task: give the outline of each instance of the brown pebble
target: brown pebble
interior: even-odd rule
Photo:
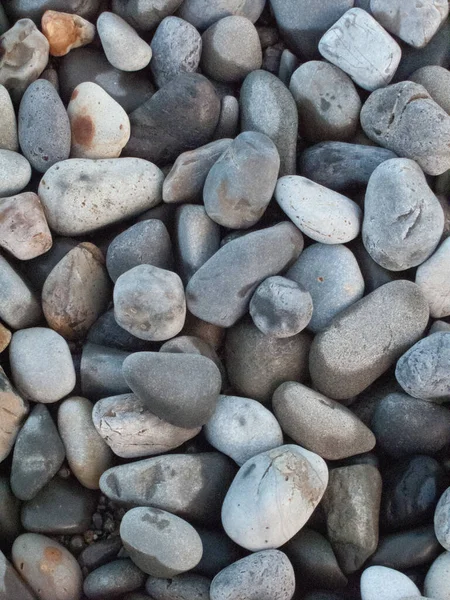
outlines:
[[[94,25],[78,15],[50,10],[48,10],[43,14],[41,23],[42,31],[49,42],[50,50],[50,55],[58,57],[66,55],[72,49],[87,45],[93,41],[96,29]]]
[[[10,330],[0,323],[0,353],[2,352],[8,347],[11,340],[12,335]]]

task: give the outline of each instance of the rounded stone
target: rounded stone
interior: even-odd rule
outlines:
[[[28,402],[21,397],[16,391],[7,377],[3,369],[0,366],[0,463],[10,454],[18,434],[29,411],[29,407]]]
[[[307,521],[324,494],[328,481],[328,471],[325,461],[317,455],[299,446],[285,445],[259,454],[244,463],[229,488],[222,507],[222,524],[228,536],[239,545],[253,552],[282,546],[300,530]]]
[[[450,552],[444,552],[433,562],[429,569],[424,582],[424,593],[428,598],[432,598],[438,600],[446,600],[450,597],[448,583],[450,576]]]
[[[137,71],[146,67],[150,62],[152,55],[152,49],[136,32],[124,19],[114,13],[105,11],[101,13],[97,20],[97,29],[106,57],[111,64],[116,68],[123,71]]]
[[[310,61],[301,65],[293,74],[291,78],[289,88],[295,100],[298,110],[300,134],[305,136],[310,142],[317,142],[335,140],[344,141],[349,140],[355,135],[359,122],[359,115],[361,108],[361,101],[355,86],[349,77],[337,67],[329,63],[321,61]]]
[[[86,341],[99,346],[104,346],[121,351],[129,352],[145,350],[148,346],[146,340],[140,340],[126,331],[117,324],[114,317],[114,311],[111,309],[101,315],[90,329],[87,335]]]
[[[239,229],[246,229],[256,224],[262,217],[272,197],[276,185],[280,164],[280,159],[276,146],[268,136],[258,132],[248,131],[240,134],[217,160],[208,173],[203,190],[203,197],[205,209],[209,217],[220,225],[228,228]]]
[[[438,65],[430,65],[422,67],[413,73],[408,78],[408,80],[421,85],[427,90],[433,100],[443,108],[446,112],[450,114],[450,72],[445,68]]]
[[[34,326],[42,321],[42,313],[40,303],[29,284],[23,278],[18,272],[4,257],[0,255],[0,318],[10,327],[14,329],[20,329]]]
[[[159,509],[141,507],[129,510],[121,521],[120,534],[124,547],[133,561],[141,570],[150,575],[157,577],[168,578],[193,569],[200,561],[203,551],[202,543],[198,534],[190,524],[175,515]]]
[[[89,600],[102,600],[107,597],[114,598],[119,595],[127,593],[143,587],[147,576],[129,559],[119,559],[108,563],[96,569],[87,575],[84,581],[83,588],[84,593]]]
[[[156,3],[155,0],[112,0],[112,11],[119,15],[129,23],[133,27],[141,31],[152,31],[166,17],[174,13],[184,0],[158,0]]]
[[[15,385],[23,396],[35,402],[49,403],[56,402],[71,392],[75,385],[75,371],[71,354],[67,343],[63,337],[51,329],[43,327],[33,327],[14,332],[11,342],[9,353],[12,374]]]
[[[0,149],[0,198],[12,196],[21,192],[26,187],[30,180],[31,176],[31,165],[25,157],[18,153],[5,149]]]
[[[212,25],[219,20],[232,15],[245,17],[253,23],[257,21],[261,14],[264,8],[265,0],[217,0],[213,3],[203,0],[183,0],[177,14],[200,30],[203,30]]]
[[[337,244],[349,242],[359,235],[362,218],[361,210],[357,204],[345,196],[324,187],[304,177],[298,176],[287,176],[279,179],[275,191],[275,199],[285,213],[302,232],[313,240],[326,244]]]
[[[0,84],[0,148],[16,152],[19,150],[17,127],[16,117],[13,104],[8,90],[4,86]]]
[[[421,593],[417,587],[408,576],[396,570],[382,566],[371,566],[363,571],[361,578],[361,594],[362,600],[378,600],[382,598],[386,600],[396,600],[399,598],[406,598],[421,597]]]
[[[50,55],[59,57],[65,55],[73,49],[92,43],[95,37],[96,29],[94,25],[79,15],[51,10],[47,10],[43,15],[41,21],[42,31],[46,37],[49,43],[49,51]]]
[[[434,319],[450,316],[450,282],[447,275],[450,269],[450,238],[446,238],[433,254],[417,268],[415,281],[422,291],[428,301],[430,309],[430,314]]]
[[[81,596],[83,579],[81,569],[73,555],[63,546],[52,539],[42,535],[31,533],[25,533],[16,538],[12,550],[12,558],[14,565],[21,576],[37,595],[40,600],[75,600]]]
[[[125,272],[117,279],[114,289],[114,315],[117,323],[127,331],[140,339],[152,341],[160,341],[169,339],[177,335],[183,328],[186,312],[186,307],[183,284],[176,273],[147,264],[141,264]]]
[[[434,516],[434,528],[436,536],[439,542],[446,550],[450,550],[450,488],[447,488],[439,500]]]
[[[209,600],[210,596],[209,593],[211,580],[201,575],[187,573],[168,579],[149,577],[146,583],[146,591],[150,594],[152,599],[157,600]]]
[[[256,29],[250,20],[242,16],[232,16],[222,18],[209,27],[202,36],[203,50],[202,48],[201,66],[204,72],[213,79],[223,82],[240,82],[251,72],[261,67],[262,61],[262,52],[259,37]]]
[[[18,117],[18,133],[21,150],[35,170],[44,173],[56,163],[69,158],[71,138],[69,118],[62,102],[54,86],[48,81],[40,79],[28,87],[21,100]]]
[[[15,568],[12,565],[6,558],[4,554],[0,550],[0,567],[3,574],[2,580],[0,584],[0,591],[4,596],[6,598],[19,598],[22,600],[36,600],[36,597],[29,587],[19,575]]]
[[[212,345],[199,337],[186,335],[181,335],[167,341],[160,347],[159,352],[178,353],[194,354],[204,356],[212,360],[218,368],[224,381],[226,376],[224,367],[216,351]]]

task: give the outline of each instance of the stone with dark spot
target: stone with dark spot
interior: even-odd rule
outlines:
[[[102,600],[107,597],[112,598],[143,587],[147,576],[129,559],[124,559],[114,560],[105,565],[99,567],[93,571],[86,577],[83,587],[84,594],[91,600]]]

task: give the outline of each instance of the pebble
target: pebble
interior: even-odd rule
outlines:
[[[409,76],[408,80],[421,85],[427,90],[433,100],[438,104],[450,115],[450,72],[446,69],[438,65],[430,65],[420,68]]]
[[[434,528],[431,524],[386,535],[380,538],[379,544],[377,550],[370,560],[370,564],[375,565],[380,565],[394,569],[403,570],[418,566],[426,565],[432,562],[437,556],[441,550],[439,543],[436,538]]]
[[[284,277],[276,276],[264,280],[255,291],[250,302],[249,312],[254,323],[262,333],[280,338],[290,337],[297,334],[307,327],[313,313],[313,303],[310,293],[294,281]]]
[[[178,353],[194,354],[206,357],[212,360],[218,368],[222,377],[222,386],[226,385],[226,371],[216,351],[212,345],[199,337],[186,335],[181,335],[167,341],[160,347],[159,352]]]
[[[188,520],[208,525],[215,524],[220,520],[220,512],[223,500],[236,471],[230,460],[218,451],[193,454],[168,454],[114,467],[104,473],[100,482],[102,492],[114,502],[119,502],[128,506],[150,506],[168,511]]]
[[[149,577],[146,583],[146,590],[154,600],[210,600],[209,592],[211,580],[201,575],[187,573],[168,579]]]
[[[190,151],[184,152],[179,155],[165,179],[163,185],[163,201],[167,203],[174,203],[179,204],[187,202],[192,202],[201,197],[204,184],[207,176],[211,168],[230,145],[232,141],[231,139],[220,139]]]
[[[447,600],[450,596],[448,583],[450,575],[450,552],[444,552],[433,562],[428,571],[424,584],[424,593],[430,598],[437,600]]]
[[[105,11],[101,13],[97,20],[97,29],[103,49],[107,59],[113,67],[123,71],[138,71],[144,68],[149,64],[152,57],[152,49],[136,32],[124,19],[114,13]]]
[[[388,31],[415,48],[422,48],[427,45],[448,16],[449,12],[448,2],[445,0],[426,0],[422,4],[418,5],[414,3],[406,6],[402,0],[371,0],[370,5],[371,12],[376,20]]]
[[[42,488],[50,481],[60,468],[65,458],[64,447],[56,427],[48,410],[43,404],[38,404],[33,409],[18,434],[14,448],[11,471],[11,488],[15,496],[21,500],[30,500],[35,497]]]
[[[219,119],[221,104],[214,87],[205,76],[195,73],[181,73],[130,114],[131,129],[132,133],[125,150],[127,155],[140,157],[163,165],[173,162],[183,152],[197,148],[211,141]]]
[[[47,277],[52,270],[56,265],[69,251],[77,246],[78,242],[73,239],[54,236],[51,248],[46,252],[38,257],[22,262],[21,267],[21,271],[26,277],[33,290],[40,293]]]
[[[94,25],[79,15],[51,10],[47,10],[42,17],[41,23],[42,31],[49,43],[49,52],[51,56],[60,57],[69,53],[72,49],[84,46],[93,42],[96,33],[96,29]]]
[[[172,243],[166,227],[162,221],[155,219],[149,219],[134,224],[121,233],[109,244],[106,259],[106,265],[110,278],[115,282],[123,274],[139,265],[151,265],[160,269],[171,269],[173,266]]]
[[[27,88],[21,100],[18,117],[18,134],[21,150],[33,168],[40,172],[44,173],[56,163],[69,158],[71,139],[69,118],[62,102],[55,88],[50,82],[43,79],[38,79]]]
[[[74,388],[76,379],[74,366],[69,347],[65,339],[54,330],[43,327],[33,327],[17,331],[13,334],[9,351],[9,357],[14,384],[23,396],[35,402],[48,403],[56,402],[71,392]]]
[[[99,480],[102,473],[112,466],[113,460],[112,453],[94,426],[92,414],[94,406],[88,399],[82,397],[74,396],[64,400],[58,408],[58,429],[65,448],[66,457],[71,471],[84,487],[90,489],[99,489]]]
[[[336,244],[349,242],[359,235],[362,217],[361,210],[357,204],[345,196],[324,187],[304,177],[298,176],[287,176],[279,179],[275,191],[275,198],[280,207],[301,231],[313,240],[327,244]]]
[[[328,471],[325,461],[316,454],[295,445],[285,445],[256,455],[243,464],[228,490],[222,508],[222,524],[228,536],[239,545],[254,552],[260,550],[280,547],[290,539],[303,527],[322,498],[328,483]]]
[[[434,531],[439,542],[446,550],[450,550],[450,488],[447,488],[440,498],[434,515]]]
[[[13,101],[18,103],[28,86],[37,79],[44,70],[47,64],[49,55],[49,45],[46,38],[29,18],[22,18],[15,23],[13,27],[0,36],[0,47],[2,51],[0,59],[0,82],[9,92]]]
[[[323,504],[326,516],[328,538],[336,555],[340,566],[344,574],[351,574],[358,570],[375,551],[378,544],[378,524],[381,496],[382,482],[380,474],[374,466],[367,464],[360,464],[330,470],[329,484],[324,497]]]
[[[323,186],[338,192],[342,192],[347,190],[366,186],[374,170],[381,164],[390,159],[397,158],[394,153],[384,148],[351,143],[330,141],[320,143],[307,149],[300,155],[299,164],[299,174]]]
[[[227,228],[246,229],[256,224],[262,217],[272,197],[276,184],[280,166],[280,159],[276,146],[269,137],[259,132],[245,131],[238,136],[212,166],[206,178],[203,190],[203,198],[205,209],[209,217],[217,223]]]
[[[394,76],[402,55],[401,49],[398,44],[373,17],[361,8],[351,8],[337,21],[330,28],[321,38],[318,46],[320,54],[327,60],[341,69],[351,77],[357,85],[368,91],[372,91],[387,86]]]
[[[329,63],[321,61],[309,61],[301,65],[292,75],[289,88],[296,102],[299,118],[299,132],[312,142],[317,142],[333,140],[347,141],[355,135],[359,122],[359,115],[361,108],[361,101],[355,86],[349,77],[337,67]]]
[[[76,560],[70,552],[63,546],[49,537],[33,533],[24,533],[15,540],[12,550],[12,558],[14,565],[23,579],[29,585],[40,600],[77,600],[81,597],[82,589],[82,575],[81,570]]]
[[[151,46],[153,54],[151,65],[151,69],[155,82],[160,89],[179,74],[187,72],[196,72],[198,68],[202,51],[202,38],[196,28],[186,21],[178,17],[168,16],[161,21],[152,39]]]
[[[41,322],[42,314],[40,303],[30,286],[19,273],[4,257],[0,255],[0,318],[10,327],[14,329],[19,329],[34,326]]]
[[[6,149],[0,149],[0,198],[12,196],[21,192],[26,187],[30,180],[31,176],[31,166],[27,159],[19,153]]]
[[[112,0],[112,11],[119,15],[129,23],[133,27],[141,31],[152,31],[166,17],[174,13],[184,0],[158,0],[156,3],[155,0]]]
[[[98,400],[112,395],[128,393],[130,390],[122,374],[122,366],[125,359],[131,353],[119,349],[107,347],[93,343],[85,343],[83,347],[80,366],[81,389],[84,396],[93,400]]]
[[[120,528],[120,535],[125,548],[133,562],[144,572],[155,577],[168,578],[190,570],[196,566],[200,560],[203,552],[202,542],[198,534],[191,525],[179,517],[168,512],[154,508],[139,507],[129,510],[122,520]]]
[[[365,196],[362,235],[364,246],[374,260],[384,268],[395,271],[403,271],[421,264],[433,253],[441,238],[444,226],[444,214],[439,201],[428,186],[424,173],[413,160],[398,158],[386,161],[378,166],[370,177]]]
[[[295,574],[291,563],[285,553],[275,549],[270,549],[252,554],[232,564],[218,573],[211,583],[210,596],[211,600],[227,600],[233,598],[268,600],[275,598],[279,600],[290,600],[294,594],[295,586]]]
[[[0,571],[2,574],[0,581],[0,593],[5,600],[9,598],[19,598],[22,600],[36,600],[36,597],[28,586],[19,575],[10,562],[6,558],[4,554],[0,550]]]
[[[70,154],[72,158],[80,158],[103,159],[119,157],[130,136],[130,124],[128,116],[123,108],[105,91],[98,84],[91,82],[82,82],[74,89],[67,110],[72,134],[71,149]]]
[[[273,393],[278,386],[285,381],[302,381],[308,377],[308,359],[311,342],[310,336],[304,332],[288,338],[277,338],[273,336],[266,336],[249,320],[242,320],[227,331],[225,346],[225,360],[228,376],[233,389],[242,396],[255,399],[264,404],[269,404]]]
[[[0,84],[0,148],[3,149],[17,152],[19,148],[16,117],[10,94],[4,86]]]
[[[409,577],[399,571],[382,566],[371,566],[363,571],[361,578],[361,596],[362,600],[396,600],[400,598],[411,598],[416,597],[421,598],[421,594],[419,590]]]
[[[231,15],[246,17],[253,23],[257,21],[261,14],[264,8],[265,0],[217,0],[213,3],[205,3],[204,0],[183,0],[177,14],[200,30],[204,30],[220,20]]]
[[[444,332],[450,332],[450,323],[446,323],[448,322],[442,320],[438,320],[433,322],[429,330],[429,335],[432,335],[433,333]]]
[[[47,252],[52,247],[52,237],[46,219],[44,211],[38,196],[33,192],[25,192],[13,196],[0,198],[0,246],[6,250],[16,258],[23,261],[35,258]],[[0,152],[10,152],[5,150]],[[18,167],[16,172],[20,172]]]
[[[450,116],[433,100],[424,87],[416,83],[404,81],[376,91],[369,96],[362,108],[360,118],[362,127],[366,135],[375,142],[393,151],[399,156],[415,160],[425,173],[431,175],[439,175],[450,169],[450,150],[445,142],[450,134]]]
[[[206,74],[217,81],[229,83],[242,81],[249,73],[261,67],[262,61],[262,50],[257,30],[251,21],[247,17],[231,15],[222,18],[209,27],[202,36],[202,44],[201,67]]]
[[[92,421],[98,433],[117,456],[124,458],[136,458],[164,453],[176,448],[197,435],[200,431],[200,427],[187,429],[174,426],[156,416],[147,408],[146,403],[133,394],[124,394],[102,399],[95,404],[92,414]]]
[[[59,11],[65,9],[72,13],[76,13],[86,19],[93,19],[99,8],[99,0],[84,0],[80,5],[80,0],[16,0],[8,1],[8,12],[11,18],[15,20],[28,17],[38,24],[46,10],[54,10]]]
[[[279,424],[271,412],[255,400],[234,396],[221,395],[219,398],[215,412],[205,426],[204,431],[207,441],[215,448],[230,457],[240,466],[253,457],[261,453],[278,447],[283,444],[283,434]]]
[[[143,587],[147,576],[129,559],[121,559],[110,562],[96,569],[89,574],[84,581],[83,590],[89,600],[102,600],[107,597],[112,598]]]
[[[243,549],[238,546],[224,533],[222,529],[207,529],[196,527],[202,541],[204,552],[201,560],[195,569],[196,572],[211,578],[223,569],[241,558],[244,552]]]
[[[429,304],[431,317],[438,319],[444,317],[450,316],[450,282],[446,276],[446,274],[450,268],[450,238],[446,238],[431,256],[419,266],[416,272],[415,282],[421,289]]]
[[[328,460],[339,460],[373,450],[376,441],[375,437],[362,421],[358,419],[351,410],[300,383],[292,382],[286,382],[277,388],[273,396],[272,404],[275,415],[284,432],[300,445]]]
[[[350,249],[343,245],[338,244],[332,245],[316,243],[307,247],[287,272],[286,277],[294,281],[309,293],[312,299],[313,313],[307,327],[314,332],[318,332],[329,326],[334,318],[341,312],[362,298],[364,293],[365,285],[358,262]]]
[[[221,101],[221,108],[219,118],[213,137],[214,141],[225,138],[233,138],[237,136],[239,129],[239,102],[234,96],[228,95],[224,95]]]
[[[303,247],[303,239],[301,234],[291,223],[283,222],[266,229],[250,233],[228,243],[215,253],[191,278],[186,289],[187,307],[192,314],[208,322],[224,327],[229,327],[238,321],[247,311],[251,296],[258,284],[271,275],[275,275],[286,268],[300,253]]]
[[[85,569],[91,571],[116,559],[120,551],[123,551],[121,540],[117,534],[108,538],[98,540],[88,546],[79,554],[78,561],[83,570]]]
[[[91,326],[106,309],[110,299],[111,286],[104,263],[104,258],[98,247],[88,242],[83,242],[67,253],[57,264],[50,273],[45,281],[42,291],[42,304],[45,317],[50,326],[68,340],[76,340],[84,337]]]
[[[102,159],[101,160],[75,159],[63,161],[49,169],[40,183],[38,193],[45,210],[49,225],[55,233],[66,236],[79,236],[136,215],[158,204],[161,200],[161,193],[163,174],[153,163],[137,158]],[[96,193],[91,193],[94,184]]]
[[[22,532],[22,525],[20,519],[20,510],[21,502],[14,496],[10,487],[8,476],[2,476],[0,479],[0,531],[2,538],[2,547],[9,548],[12,544],[17,536]],[[0,551],[0,565],[3,561],[3,556]]]
[[[268,136],[276,146],[280,159],[280,176],[296,174],[296,160],[298,117],[297,107],[293,97],[286,86],[275,75],[263,70],[256,70],[247,75],[241,87],[239,99],[241,127],[242,131],[254,131]]]
[[[145,350],[149,345],[145,340],[141,340],[130,334],[118,325],[114,318],[113,308],[102,314],[93,325],[90,329],[87,335],[87,341],[93,344],[109,347],[128,352]]]
[[[214,411],[221,387],[221,376],[219,370],[212,360],[203,356],[191,354],[171,353],[142,352],[133,354],[126,358],[123,365],[123,372],[125,379],[135,394],[143,400],[151,411],[156,415],[174,425],[185,428],[194,428],[202,425],[208,421]]]
[[[19,395],[14,388],[6,375],[4,370],[0,366],[0,462],[2,462],[10,453],[15,442],[16,438],[29,411],[28,402]]]

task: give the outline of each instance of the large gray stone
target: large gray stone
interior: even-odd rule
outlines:
[[[264,8],[265,0],[217,0],[213,3],[206,0],[183,0],[177,14],[181,17],[195,26],[198,30],[203,30],[210,26],[221,19],[231,15],[243,16],[249,19],[253,23],[257,21]]]
[[[440,318],[450,316],[450,281],[446,274],[450,271],[450,238],[447,238],[428,259],[419,266],[416,272],[415,282],[421,289],[429,304],[430,310],[430,315],[434,318]]]

